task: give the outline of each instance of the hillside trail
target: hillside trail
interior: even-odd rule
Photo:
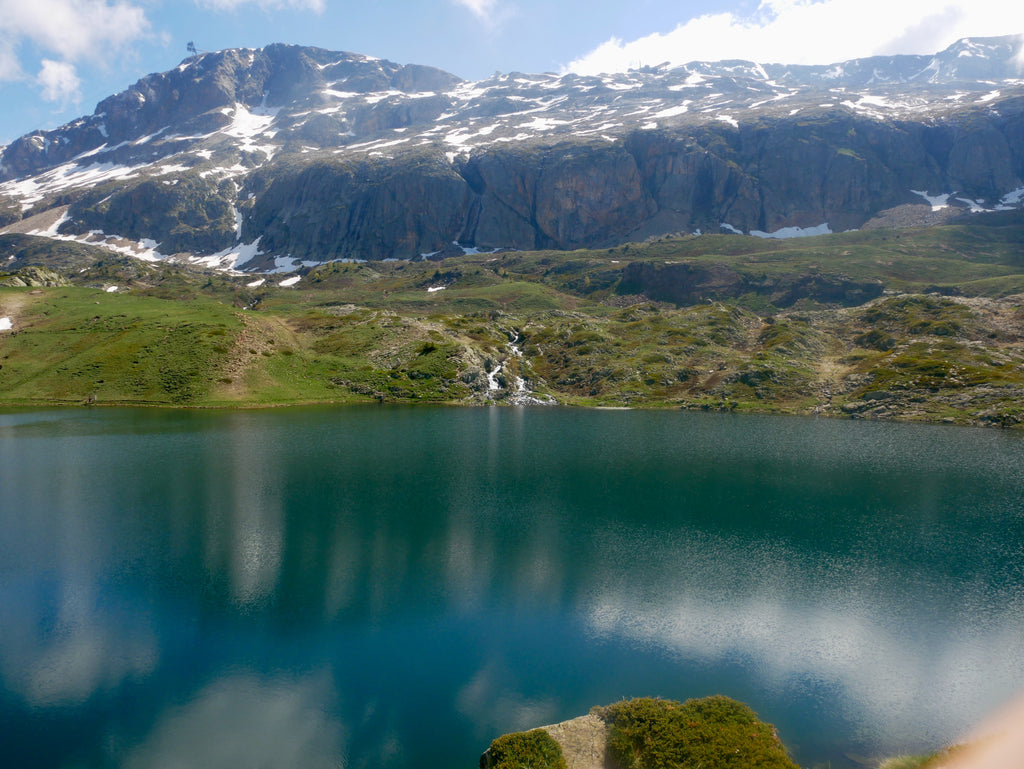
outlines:
[[[840,355],[824,354],[817,363],[816,384],[819,392],[821,401],[815,409],[816,413],[829,407],[834,397],[843,392],[843,381],[849,370],[847,366],[840,362]]]
[[[15,290],[0,292],[0,318],[8,318],[12,326],[12,330],[16,331],[18,327],[18,319],[25,307],[34,300],[34,296],[27,291],[21,290],[22,291]]]
[[[228,358],[222,369],[222,380],[217,389],[217,395],[231,401],[242,401],[254,398],[259,390],[259,368],[265,356],[286,349],[296,349],[300,347],[298,336],[282,317],[238,313],[237,317],[243,326],[236,337]]]

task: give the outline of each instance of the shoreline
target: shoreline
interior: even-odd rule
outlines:
[[[270,402],[202,403],[185,404],[150,401],[110,401],[87,403],[74,398],[74,400],[0,401],[0,414],[30,411],[112,409],[120,408],[219,412],[272,410],[294,408],[324,407],[329,408],[354,407],[402,407],[536,409],[542,410],[553,408],[588,410],[599,412],[650,412],[661,411],[730,414],[738,416],[768,416],[875,422],[880,423],[949,426],[1007,430],[1024,430],[1024,423],[1004,424],[992,421],[963,420],[947,417],[940,418],[863,415],[838,412],[827,413],[819,410],[796,410],[781,408],[729,408],[727,404],[716,407],[705,404],[697,405],[662,403],[648,403],[623,406],[558,401],[541,404],[528,404],[498,401],[488,403],[476,401],[428,401],[408,399],[377,400],[373,399],[303,400]]]

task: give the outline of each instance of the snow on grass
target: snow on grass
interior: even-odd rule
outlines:
[[[400,91],[385,91],[366,95],[364,98],[367,104],[375,104],[385,100],[393,96],[403,96],[407,95]]]
[[[725,122],[731,125],[736,128],[740,127],[738,121],[729,115],[721,114],[716,116],[716,120],[721,122]]]
[[[13,325],[11,319],[8,317],[0,318],[0,331],[9,331],[13,329]]]
[[[684,114],[687,112],[692,101],[688,100],[677,106],[668,108],[652,114],[651,117],[656,118],[668,118]]]
[[[961,202],[967,204],[971,213],[980,213],[985,212],[989,209],[984,208],[982,200],[974,200],[962,197],[957,197],[956,200]]]
[[[159,175],[178,174],[191,170],[190,167],[178,164],[170,164],[155,167],[153,170],[154,175],[161,176]]]
[[[107,235],[101,230],[93,230],[84,235],[62,234],[57,233],[61,223],[67,219],[66,212],[63,217],[56,221],[49,228],[30,231],[27,234],[50,238],[56,240],[68,242],[76,242],[99,247],[111,252],[151,262],[164,260],[168,257],[157,250],[157,242],[150,239],[135,241],[116,235]]]
[[[520,132],[513,136],[509,137],[499,137],[493,140],[496,143],[503,143],[523,141],[534,137],[532,134],[524,133]],[[451,154],[450,152],[445,154]]]
[[[258,288],[266,283],[266,278],[262,278],[248,283],[247,282],[246,287],[253,288]]]
[[[832,230],[827,222],[817,226],[808,228],[794,227],[782,228],[776,231],[770,233],[757,230],[751,230],[750,235],[761,238],[772,239],[787,239],[832,234]]]
[[[189,258],[190,263],[200,265],[211,269],[228,270],[238,270],[245,264],[263,254],[259,249],[259,236],[251,243],[245,244],[241,243],[207,256],[194,256]]]
[[[977,101],[977,103],[985,103],[993,101],[1001,96],[1001,92],[998,90],[994,90],[981,97]]]
[[[627,83],[616,82],[608,79],[603,80],[604,85],[611,90],[618,91],[635,90],[643,87],[643,83],[641,82],[632,81]]]
[[[742,235],[744,233],[732,225],[728,223],[722,222],[720,228],[734,234]]]
[[[105,288],[105,292],[108,293],[115,293],[119,291],[119,286],[115,285],[112,285]]]
[[[329,88],[325,88],[320,92],[325,95],[340,99],[344,99],[355,98],[362,95],[356,92],[339,91]]]
[[[281,281],[277,284],[281,287],[290,287],[295,285],[301,281],[301,276],[297,275]]]
[[[641,130],[654,130],[658,128],[658,122],[647,122],[640,126]]]
[[[927,195],[927,191],[911,190],[912,193],[925,199],[931,206],[933,211],[938,211],[948,207],[948,201],[952,194],[944,194],[936,196]]]
[[[552,118],[538,117],[533,118],[530,122],[520,124],[517,128],[530,129],[537,131],[547,131],[552,130],[562,125],[567,125],[569,121],[560,120]]]
[[[325,262],[315,261],[306,261],[287,256],[274,258],[274,269],[265,271],[268,274],[277,274],[293,272],[304,267],[313,267],[320,266]],[[342,258],[329,261],[347,263],[362,262],[366,260]]]
[[[439,286],[435,287],[431,287],[427,288],[427,292],[429,293],[433,293],[445,290],[447,286]]]

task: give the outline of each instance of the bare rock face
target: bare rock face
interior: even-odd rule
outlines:
[[[607,745],[610,725],[602,718],[594,713],[557,724],[543,727],[561,747],[568,769],[619,769],[618,764],[610,757]]]
[[[608,749],[608,739],[611,725],[599,715],[593,713],[556,724],[538,727],[550,735],[560,747],[568,769],[623,769],[610,755]],[[492,769],[495,763],[490,748],[481,755],[479,762],[479,769]]]
[[[259,239],[262,250],[288,254],[296,258],[318,260],[344,258],[378,259],[391,258],[418,258],[420,254],[438,251],[460,237],[469,209],[469,188],[444,157],[427,155],[410,164],[391,164],[368,161],[357,163],[317,163],[272,175],[259,195],[243,232],[243,239]]]

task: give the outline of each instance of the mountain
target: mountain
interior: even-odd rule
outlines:
[[[1024,77],[1020,38],[964,39],[934,56],[873,57],[827,66],[791,66],[734,61],[664,65],[605,76],[508,73],[471,83],[438,69],[307,47],[275,45],[256,50],[228,50],[189,58],[171,71],[147,76],[127,90],[101,101],[93,114],[51,131],[33,131],[0,152],[0,221],[9,231],[76,240],[148,259],[169,258],[216,268],[286,270],[336,259],[411,259],[496,249],[570,249],[611,246],[672,233],[733,231],[779,237],[899,224],[941,222],[961,213],[1016,208],[1024,204]]]

